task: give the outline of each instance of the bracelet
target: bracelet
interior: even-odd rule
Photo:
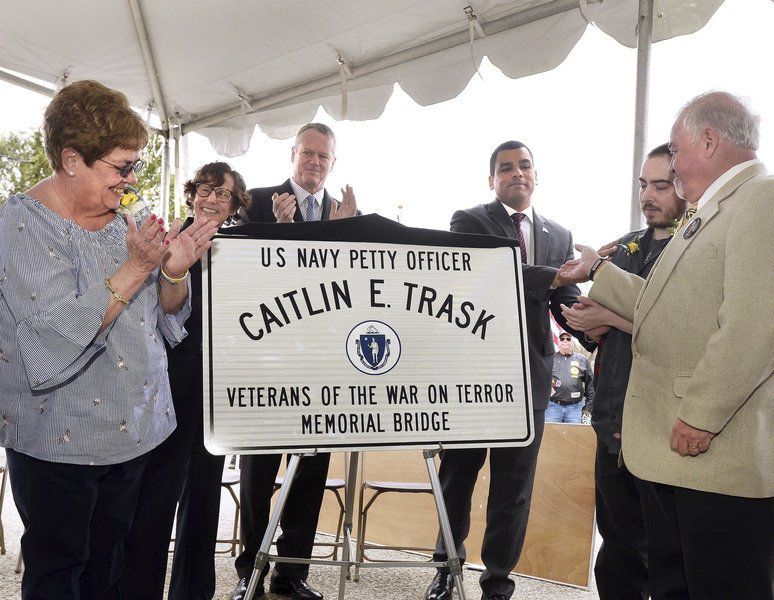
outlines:
[[[162,265],[160,268],[160,272],[162,276],[168,283],[172,285],[176,285],[183,281],[187,278],[189,274],[188,268],[181,277],[177,278],[172,277],[165,272]]]
[[[111,283],[109,278],[105,278],[104,281],[107,288],[115,300],[116,300],[125,305],[129,305],[129,301],[126,299],[119,293],[114,289]]]
[[[606,259],[601,257],[600,256],[592,265],[589,274],[589,280],[593,281],[594,277],[595,274],[598,268],[604,263]]]

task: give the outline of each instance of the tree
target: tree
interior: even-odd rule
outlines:
[[[26,132],[12,132],[0,137],[0,204],[9,196],[15,193],[25,191],[37,182],[51,174],[51,170],[44,150],[42,133],[39,129]]]
[[[24,191],[52,173],[45,152],[42,131],[38,130],[11,132],[0,137],[0,205],[12,194]],[[158,208],[161,201],[161,160],[163,140],[160,135],[151,133],[148,144],[141,152],[141,157],[144,162],[144,168],[138,175],[138,189],[147,203]]]

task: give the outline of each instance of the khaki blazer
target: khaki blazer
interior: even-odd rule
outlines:
[[[633,363],[625,400],[622,435],[623,455],[627,467],[640,479],[704,491],[751,498],[774,496],[774,272],[774,177],[768,176],[764,166],[756,162],[731,179],[695,214],[701,221],[695,235],[685,238],[686,226],[672,238],[646,281],[608,264],[598,270],[589,296],[633,322]],[[682,457],[670,450],[670,435],[677,416],[691,426],[717,433],[708,451],[696,457]]]

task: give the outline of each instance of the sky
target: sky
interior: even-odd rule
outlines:
[[[502,141],[517,138],[533,150],[539,183],[533,199],[535,210],[571,229],[577,241],[598,246],[628,231],[632,176],[636,51],[624,47],[591,26],[564,63],[552,71],[512,81],[486,62],[461,95],[444,103],[421,108],[398,88],[378,121],[336,122],[320,109],[316,119],[332,126],[337,134],[337,163],[325,186],[336,196],[346,182],[354,187],[360,208],[365,213],[377,212],[411,226],[447,229],[452,212],[494,199],[488,185],[488,160],[493,149]],[[774,170],[774,83],[770,75],[774,46],[774,2],[770,0],[726,0],[705,28],[692,35],[656,43],[652,48],[648,138],[648,148],[667,141],[674,117],[682,105],[696,95],[712,89],[729,91],[747,99],[752,109],[762,116],[760,158]],[[289,177],[291,140],[271,140],[257,130],[247,154],[228,160],[244,177],[249,187],[275,185]],[[39,126],[47,98],[0,83],[3,109],[0,113],[0,133]],[[191,167],[219,158],[203,137],[191,133],[188,142]]]

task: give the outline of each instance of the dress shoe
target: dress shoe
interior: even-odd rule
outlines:
[[[230,600],[245,600],[247,593],[248,582],[247,578],[241,578],[230,595]],[[265,595],[265,591],[262,581],[257,587],[252,600],[258,600]]]
[[[451,600],[454,586],[454,576],[447,572],[438,571],[435,576],[431,584],[427,589],[425,596],[425,600]]]
[[[274,570],[271,576],[269,591],[271,592],[288,596],[293,600],[323,600],[323,594],[308,585],[304,578],[287,578],[280,575]]]

